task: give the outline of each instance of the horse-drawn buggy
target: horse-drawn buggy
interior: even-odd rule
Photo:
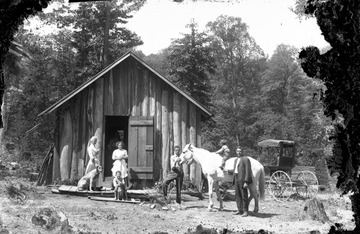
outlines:
[[[302,198],[314,198],[318,192],[318,180],[316,176],[313,172],[307,170],[296,173],[292,173],[295,166],[296,146],[295,141],[267,139],[260,142],[258,144],[264,157],[269,159],[273,159],[273,163],[264,166],[266,174],[266,183],[268,191],[273,198],[278,201],[287,201],[293,193],[295,188],[297,194]]]

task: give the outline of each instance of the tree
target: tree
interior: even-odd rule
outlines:
[[[298,48],[282,44],[278,46],[273,55],[267,63],[268,67],[262,76],[261,83],[261,94],[259,100],[256,105],[258,110],[257,115],[257,119],[252,128],[258,131],[258,141],[270,138],[294,140],[297,144],[297,150],[300,154],[297,158],[302,164],[309,165],[314,165],[316,159],[315,155],[319,156],[323,156],[323,150],[321,150],[326,142],[322,141],[325,131],[320,131],[321,127],[325,128],[325,123],[320,121],[322,109],[320,103],[314,94],[316,94],[318,89],[322,87],[321,82],[312,79],[306,76],[297,60]]]
[[[67,7],[62,6],[52,12],[45,14],[40,14],[40,19],[50,25],[56,24],[59,29],[66,29],[71,28],[72,32],[67,39],[72,41],[72,46],[78,53],[79,58],[77,61],[79,76],[83,79],[95,74],[105,66],[121,56],[125,52],[138,46],[143,44],[140,38],[134,33],[124,27],[128,19],[132,17],[131,13],[137,11],[146,2],[139,0],[135,1],[129,0],[118,0],[120,1],[80,3],[79,7],[75,9],[71,9]]]
[[[305,10],[305,13],[316,17],[318,24],[325,38],[333,48],[321,55],[319,49],[315,47],[308,47],[302,50],[298,57],[302,60],[301,66],[309,77],[317,78],[323,81],[326,88],[322,95],[322,100],[324,104],[324,114],[335,120],[342,117],[343,121],[334,121],[334,134],[332,138],[334,142],[333,154],[328,163],[330,171],[339,173],[337,185],[344,193],[353,192],[351,198],[355,221],[356,226],[354,232],[360,232],[360,182],[358,174],[359,166],[360,144],[360,99],[359,95],[360,89],[360,51],[359,47],[360,31],[360,2],[355,0],[322,1],[314,0],[308,0]]]
[[[12,1],[0,0],[0,31],[2,32],[0,35],[0,102],[3,103],[3,96],[5,88],[5,80],[3,74],[3,66],[5,59],[7,53],[14,38],[14,35],[18,29],[20,25],[22,25],[24,20],[31,16],[36,14],[46,8],[48,4],[51,0],[24,0]],[[4,127],[3,126],[2,118],[0,118],[0,128]]]
[[[218,68],[215,76],[213,76],[212,83],[214,89],[213,102],[216,107],[215,112],[215,120],[217,124],[218,132],[212,132],[212,142],[219,142],[220,138],[230,138],[237,140],[228,143],[234,146],[239,145],[253,147],[254,138],[251,140],[252,137],[247,135],[247,127],[253,123],[252,115],[254,111],[255,96],[259,94],[260,74],[265,70],[266,58],[261,48],[257,45],[255,41],[249,34],[247,30],[247,25],[239,18],[221,15],[215,21],[207,23],[207,28],[212,39],[211,45]]]
[[[186,26],[191,30],[191,34],[184,34],[185,37],[174,40],[169,48],[168,57],[167,57],[170,69],[169,68],[169,73],[175,83],[188,92],[188,93],[205,106],[209,107],[210,103],[210,92],[209,75],[215,72],[215,62],[211,54],[211,50],[209,46],[209,41],[205,33],[199,33],[197,29],[197,24],[193,21]]]

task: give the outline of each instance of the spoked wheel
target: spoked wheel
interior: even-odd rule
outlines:
[[[297,177],[296,182],[296,190],[297,194],[303,198],[308,199],[310,199],[315,198],[318,192],[318,180],[316,176],[313,172],[309,171],[301,171]]]
[[[268,188],[271,195],[275,200],[282,202],[288,200],[292,192],[292,183],[290,178],[288,174],[282,171],[276,171],[271,175],[270,180],[268,184]]]

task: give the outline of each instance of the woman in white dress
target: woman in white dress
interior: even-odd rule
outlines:
[[[88,163],[85,171],[85,175],[89,172],[96,168],[99,164],[99,160],[97,157],[98,152],[99,154],[99,150],[100,149],[96,148],[97,138],[98,137],[94,136],[89,140],[87,148],[87,152],[89,156],[89,161]]]
[[[112,155],[112,159],[115,160],[113,164],[113,166],[111,170],[112,172],[113,177],[116,177],[116,172],[119,171],[121,172],[122,178],[124,178],[124,179],[128,177],[128,173],[127,164],[125,160],[126,159],[128,159],[127,149],[124,149],[125,145],[122,141],[118,141],[117,144],[118,149],[114,150]]]

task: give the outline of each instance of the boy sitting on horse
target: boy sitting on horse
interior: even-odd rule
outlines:
[[[220,167],[223,171],[225,166],[226,160],[230,158],[230,150],[227,145],[227,141],[224,139],[223,138],[220,142],[221,148],[217,151],[215,153],[220,155],[221,157],[222,155],[222,163]]]

